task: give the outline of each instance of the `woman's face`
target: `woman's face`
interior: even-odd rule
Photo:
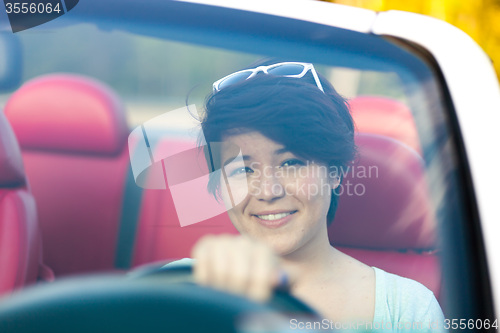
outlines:
[[[249,132],[242,134],[227,136],[222,143],[221,156],[222,162],[225,166],[221,182],[221,191],[224,202],[231,208],[233,201],[236,205],[227,211],[232,222],[239,232],[262,241],[269,245],[280,255],[286,255],[292,253],[306,245],[319,241],[323,241],[327,234],[326,218],[330,203],[332,189],[340,184],[338,178],[330,175],[326,165],[318,164],[299,158],[285,149],[283,145],[269,139],[258,132]],[[243,160],[231,162],[238,154],[240,149]]]

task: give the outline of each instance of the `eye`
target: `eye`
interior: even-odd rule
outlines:
[[[241,167],[231,171],[229,175],[230,177],[235,176],[241,175],[244,174],[253,173],[254,171],[249,167]]]
[[[305,164],[305,162],[301,160],[294,158],[293,159],[289,159],[284,161],[281,165],[281,167],[299,166],[304,166]]]

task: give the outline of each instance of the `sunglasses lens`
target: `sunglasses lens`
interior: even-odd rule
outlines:
[[[234,74],[229,76],[219,83],[218,90],[219,88],[219,90],[232,85],[243,81],[249,78],[249,76],[253,73],[250,71],[244,71],[246,72],[236,73]]]
[[[304,66],[300,64],[286,64],[278,66],[268,69],[268,73],[274,75],[278,76],[297,75],[302,73],[304,69]]]

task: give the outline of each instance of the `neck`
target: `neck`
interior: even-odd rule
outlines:
[[[292,276],[292,284],[300,285],[304,283],[309,283],[313,280],[328,278],[335,270],[333,269],[336,265],[339,252],[331,246],[328,237],[326,226],[324,232],[318,233],[316,238],[312,239],[298,250],[281,257],[283,266]]]

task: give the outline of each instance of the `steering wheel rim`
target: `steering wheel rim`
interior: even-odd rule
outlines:
[[[168,331],[181,332],[202,331],[235,332],[245,331],[245,325],[253,325],[256,321],[268,331],[277,332],[290,329],[290,319],[305,314],[288,305],[295,304],[291,295],[274,296],[280,301],[276,303],[262,304],[253,302],[245,298],[184,281],[165,283],[165,276],[173,273],[157,268],[155,273],[150,269],[147,275],[145,271],[133,272],[130,276],[116,275],[99,275],[62,279],[54,283],[30,287],[14,294],[0,302],[0,333],[65,332],[83,333],[92,332],[151,332]],[[186,277],[191,275],[189,268],[175,268],[176,272]]]
[[[128,275],[133,278],[149,278],[160,277],[165,278],[164,282],[173,283],[195,284],[192,274],[192,265],[183,265],[167,266],[149,266],[132,272]],[[291,295],[287,285],[274,290],[273,294],[267,304],[267,305],[276,310],[286,313],[300,313],[309,316],[317,316],[317,313],[309,306],[295,297]]]

